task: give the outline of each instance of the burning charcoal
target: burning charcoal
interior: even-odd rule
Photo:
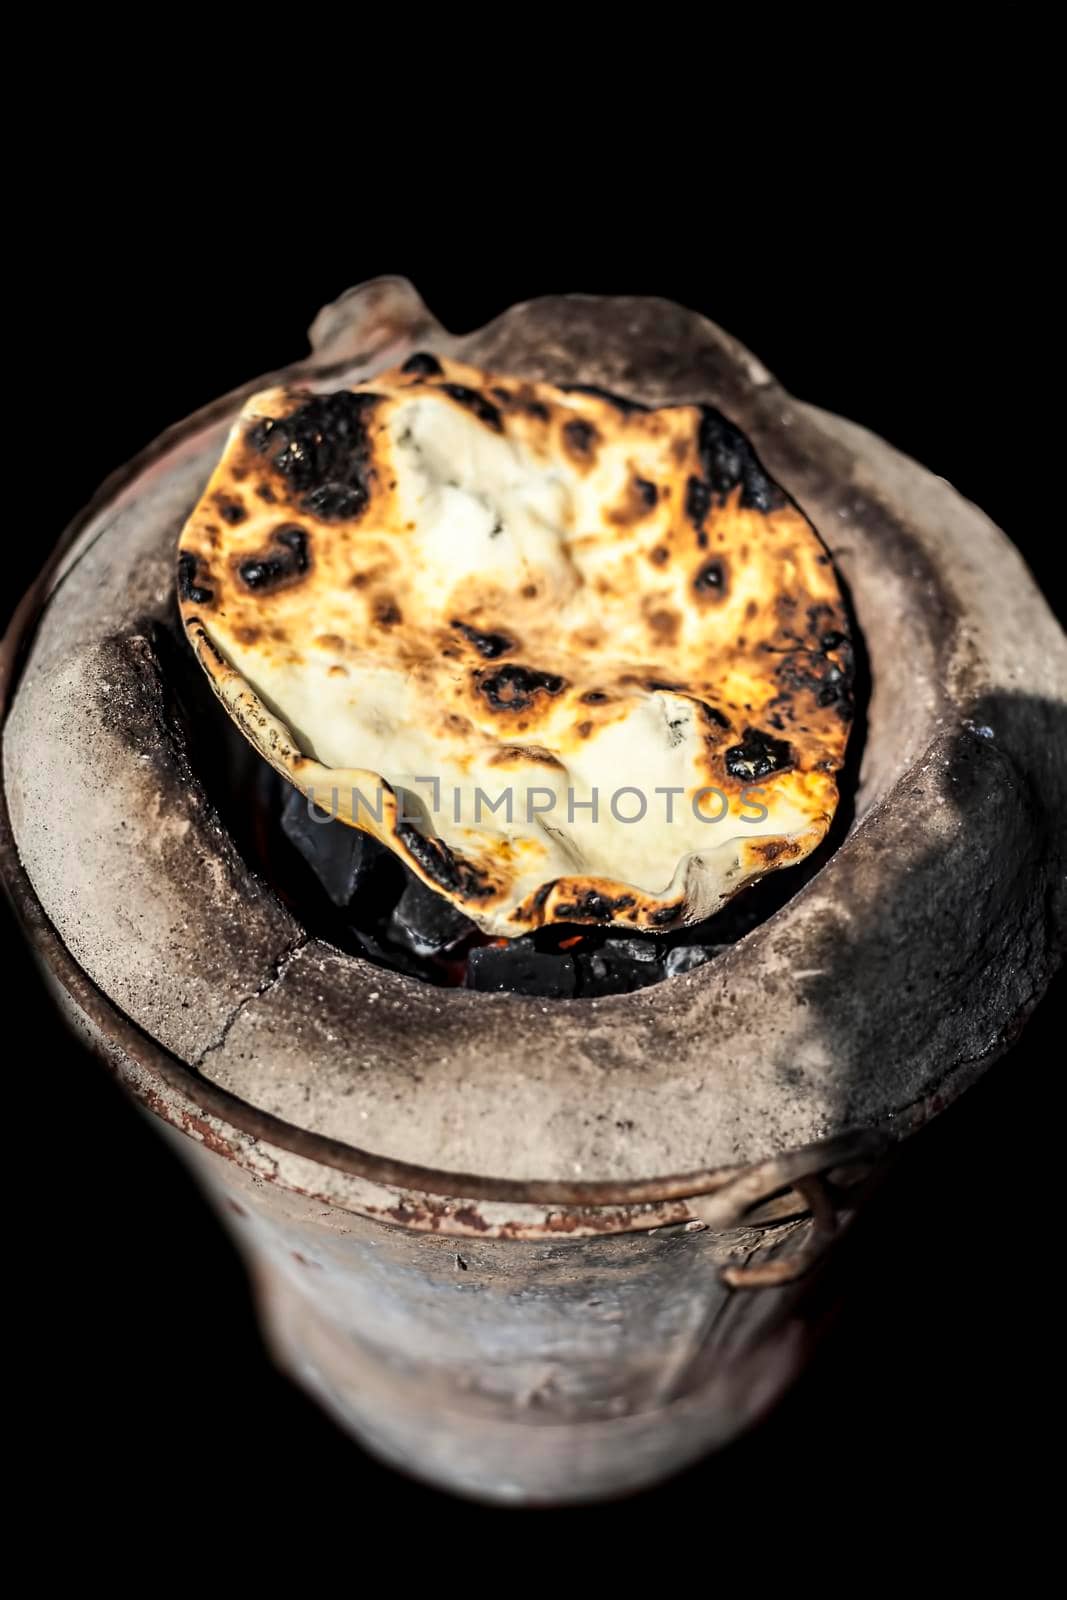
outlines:
[[[394,911],[388,930],[390,938],[401,946],[423,957],[435,955],[473,932],[474,925],[446,899],[433,891],[413,875],[409,875],[407,884]]]
[[[691,971],[712,959],[725,946],[715,945],[706,946],[696,945],[680,945],[668,951],[664,960],[664,967],[667,977]]]
[[[617,947],[631,941],[607,942],[601,949],[588,953],[580,953],[575,956],[579,993],[583,996],[603,996],[628,992],[657,983],[664,975],[659,963],[643,954],[637,959],[616,953]]]
[[[638,936],[627,936],[613,939],[609,936],[603,947],[602,953],[610,952],[612,956],[638,962],[656,962],[660,959],[663,949],[662,940],[654,937],[642,938]]]
[[[304,859],[335,906],[345,908],[365,884],[375,866],[388,851],[369,835],[338,820],[316,807],[312,808],[303,793],[290,786],[284,802],[281,821],[283,832]]]
[[[476,947],[469,954],[466,987],[482,991],[505,991],[548,998],[567,998],[575,993],[576,980],[575,963],[572,956],[539,952],[522,938],[501,946]]]

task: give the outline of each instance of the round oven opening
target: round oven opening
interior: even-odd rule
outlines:
[[[744,890],[717,914],[700,923],[659,934],[618,927],[554,923],[512,940],[489,936],[409,870],[399,857],[370,836],[322,812],[269,766],[234,728],[192,654],[176,614],[150,631],[170,693],[169,709],[194,774],[247,865],[268,885],[310,934],[355,957],[438,988],[513,993],[554,1000],[601,997],[642,990],[711,962],[783,907],[827,862],[847,834],[854,818],[865,739],[869,675],[862,633],[847,595],[855,657],[853,725],[845,764],[839,775],[839,807],[823,845],[797,866],[773,872]]]

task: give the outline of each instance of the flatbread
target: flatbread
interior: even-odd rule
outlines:
[[[490,934],[512,937],[551,921],[625,924],[660,931],[707,917],[752,879],[802,859],[823,839],[832,818],[851,716],[849,625],[828,552],[802,513],[766,475],[744,437],[714,409],[697,404],[648,409],[594,390],[518,380],[422,353],[364,385],[331,393],[275,388],[248,401],[180,541],[177,594],[189,640],[231,716],[265,758],[324,810],[372,833]]]

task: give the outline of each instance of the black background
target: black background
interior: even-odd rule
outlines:
[[[280,181],[274,147],[212,164],[138,152],[133,134],[93,147],[73,128],[32,209],[21,310],[34,347],[23,373],[41,387],[20,443],[37,461],[30,531],[7,540],[8,603],[102,476],[168,424],[222,391],[300,355],[313,313],[350,283],[387,271],[408,274],[447,327],[469,329],[518,299],[549,291],[652,292],[697,306],[742,339],[797,394],[862,421],[951,481],[1006,529],[1051,592],[1062,543],[1062,497],[1039,437],[1051,311],[1042,283],[1049,242],[1042,181],[973,107],[960,137],[904,154],[892,143],[842,175],[848,127],[802,158],[787,141],[771,162],[738,148],[716,168],[615,156],[615,182],[583,168],[566,214],[541,160],[521,166],[516,193],[486,179],[469,144],[440,156],[440,172],[383,209],[397,172],[323,188]],[[921,1139],[850,1241],[850,1299],[808,1374],[767,1424],[724,1454],[636,1501],[578,1512],[538,1513],[539,1530],[630,1541],[707,1527],[758,1560],[763,1528],[776,1526],[801,1566],[831,1558],[841,1524],[861,1529],[871,1560],[899,1534],[975,1541],[994,1512],[1018,1503],[1022,1543],[1044,1515],[1050,1396],[1055,1395],[1062,1247],[1054,1229],[1057,1133],[1048,1103],[1060,1063],[1057,1008],[1049,1000],[1017,1049]],[[28,1247],[25,1373],[35,1411],[25,1468],[64,1515],[109,1527],[117,1509],[254,1495],[256,1525],[282,1540],[376,1526],[366,1519],[415,1513],[457,1574],[482,1534],[517,1517],[455,1503],[373,1464],[270,1368],[260,1345],[236,1255],[176,1160],[58,1025],[15,938],[5,984],[32,1155],[19,1202]],[[967,1522],[947,1529],[941,1515],[949,1494],[967,1501]]]

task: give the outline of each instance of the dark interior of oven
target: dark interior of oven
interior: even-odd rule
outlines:
[[[588,998],[631,992],[692,971],[715,958],[783,906],[823,865],[850,828],[865,724],[868,676],[861,637],[853,619],[856,665],[854,722],[846,765],[839,778],[841,800],[830,832],[819,848],[796,867],[769,873],[705,922],[655,935],[621,927],[553,924],[511,940],[489,937],[412,873],[399,858],[372,837],[320,812],[258,756],[230,721],[192,655],[175,614],[170,627],[156,629],[156,645],[173,689],[173,711],[192,769],[247,864],[262,877],[310,933],[375,964],[439,987],[508,992],[553,999]]]

